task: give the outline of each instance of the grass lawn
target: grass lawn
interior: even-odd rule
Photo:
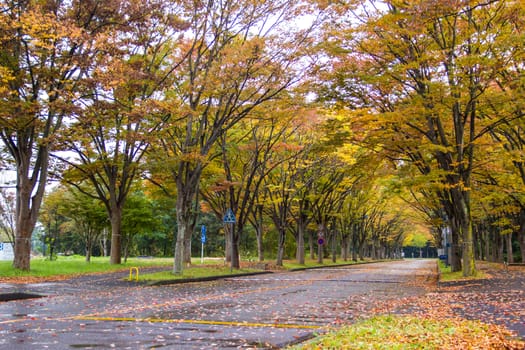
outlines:
[[[262,270],[258,262],[242,262],[242,269],[230,271],[230,266],[220,258],[205,258],[202,264],[200,258],[193,258],[191,266],[184,269],[182,275],[175,275],[170,272],[173,265],[173,258],[128,258],[127,262],[117,265],[109,264],[109,257],[92,257],[90,262],[86,262],[83,256],[76,255],[72,256],[58,256],[56,260],[49,260],[43,257],[31,258],[31,271],[24,271],[13,269],[11,261],[0,261],[0,279],[9,280],[17,279],[21,281],[32,279],[58,279],[74,275],[109,272],[114,271],[128,270],[132,267],[140,268],[158,266],[165,266],[167,271],[155,273],[139,273],[139,280],[145,281],[194,278],[253,272]],[[319,264],[316,260],[306,260],[304,265],[297,264],[294,260],[288,260],[284,262],[282,269],[288,270],[292,269],[317,267],[322,266],[340,265],[363,262],[355,262],[338,260],[335,264],[331,260],[325,259],[323,264]],[[272,269],[277,268],[272,259],[264,262]]]
[[[169,270],[153,273],[139,274],[139,281],[162,281],[182,279],[188,279],[209,277],[216,276],[224,276],[234,274],[239,274],[256,272],[261,270],[247,268],[235,269],[232,271],[229,267],[223,266],[206,265],[202,266],[196,265],[192,265],[191,267],[183,269],[183,274],[174,274]]]
[[[173,259],[167,258],[128,258],[127,262],[119,265],[113,265],[109,263],[109,257],[92,257],[91,262],[86,262],[84,256],[58,256],[56,260],[50,260],[43,258],[35,258],[31,259],[31,271],[24,271],[13,269],[11,261],[0,261],[0,279],[4,278],[17,278],[32,277],[43,278],[70,275],[74,275],[115,271],[122,270],[127,270],[131,267],[165,266],[167,267],[173,264]]]
[[[85,262],[85,257],[76,255],[74,256],[58,256],[56,260],[50,260],[41,257],[37,258],[32,258],[30,271],[23,271],[12,268],[12,261],[0,261],[0,280],[17,280],[20,282],[29,282],[40,279],[62,279],[69,276],[117,271],[129,271],[130,268],[135,267],[139,268],[139,280],[145,281],[183,279],[226,275],[233,274],[254,272],[259,270],[252,268],[246,268],[230,271],[230,266],[224,263],[224,259],[216,258],[205,258],[202,264],[200,258],[193,258],[191,267],[184,268],[182,275],[175,275],[170,272],[173,266],[173,258],[137,258],[139,257],[128,258],[126,262],[119,265],[113,265],[109,263],[109,257],[92,257],[90,262]],[[140,269],[146,267],[165,267],[165,271],[156,273],[143,273]]]

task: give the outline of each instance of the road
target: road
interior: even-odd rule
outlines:
[[[47,297],[0,302],[0,349],[153,349],[277,349],[311,337],[324,331],[330,326],[351,322],[373,307],[376,300],[388,300],[424,294],[426,285],[432,283],[435,272],[435,260],[406,260],[388,262],[230,278],[215,281],[147,287],[128,283],[112,283],[117,276],[28,285],[0,284],[0,292],[36,293]]]

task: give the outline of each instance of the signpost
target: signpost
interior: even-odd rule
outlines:
[[[201,264],[203,264],[204,260],[204,245],[206,242],[206,227],[207,226],[203,225],[201,227]]]
[[[230,267],[230,272],[232,272],[233,268],[234,243],[233,239],[234,237],[233,233],[234,229],[234,225],[236,222],[235,214],[233,213],[232,209],[228,208],[225,215],[223,219],[223,223],[226,224],[230,224],[230,242],[231,246],[230,259],[231,266]]]

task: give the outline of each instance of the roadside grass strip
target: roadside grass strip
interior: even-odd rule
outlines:
[[[298,329],[313,329],[317,330],[325,327],[323,326],[306,325],[275,323],[257,323],[247,322],[225,321],[201,320],[171,319],[145,318],[121,317],[107,317],[85,316],[80,316],[73,318],[74,320],[89,321],[127,322],[163,323],[178,323],[189,324],[210,325],[257,328],[275,328]]]
[[[343,327],[337,331],[322,336],[304,344],[293,346],[288,350],[318,350],[323,349],[332,350],[347,349],[358,350],[381,349],[404,350],[412,349],[417,350],[423,349],[430,350],[450,349],[455,350],[471,349],[486,350],[504,349],[509,350],[524,350],[525,343],[519,340],[513,339],[510,332],[498,326],[486,324],[480,322],[454,318],[439,319],[409,316],[401,316],[385,315],[363,320],[353,325]]]

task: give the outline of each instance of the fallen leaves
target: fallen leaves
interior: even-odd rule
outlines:
[[[441,349],[460,350],[467,349],[490,350],[521,350],[525,344],[516,340],[509,339],[509,332],[498,326],[485,324],[478,321],[470,321],[456,318],[444,319],[436,319],[427,317],[401,316],[378,316],[360,322],[350,327],[345,327],[338,331],[300,347],[304,350],[313,349]]]

